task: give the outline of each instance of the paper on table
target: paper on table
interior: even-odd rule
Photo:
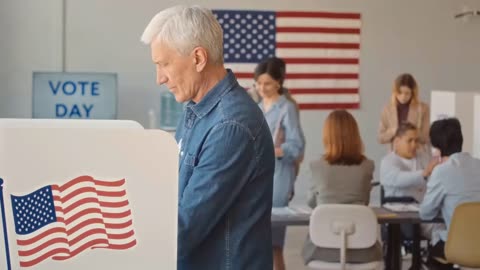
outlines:
[[[395,212],[418,212],[419,210],[419,205],[415,203],[411,203],[407,204],[403,203],[388,203],[383,205],[383,207]]]

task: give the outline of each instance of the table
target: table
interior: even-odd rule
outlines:
[[[420,244],[420,223],[440,223],[444,221],[439,217],[432,220],[424,220],[420,219],[418,212],[394,212],[382,207],[371,207],[377,217],[379,224],[388,224],[387,229],[387,240],[388,246],[385,265],[387,270],[401,270],[401,237],[400,224],[414,224],[414,235],[413,252],[419,252]],[[272,216],[271,218],[273,226],[308,226],[311,212],[311,209],[306,206],[290,206],[292,207],[274,208],[272,210]],[[412,269],[417,270],[421,269],[421,260],[416,260],[412,262]]]

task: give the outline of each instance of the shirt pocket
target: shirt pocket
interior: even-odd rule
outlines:
[[[186,153],[185,157],[183,163],[184,161],[184,165],[190,168],[191,168],[195,167],[197,160],[196,156],[188,153]]]

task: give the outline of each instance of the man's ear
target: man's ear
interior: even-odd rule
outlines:
[[[193,59],[196,69],[197,72],[199,72],[203,71],[207,63],[208,59],[208,54],[206,50],[204,48],[200,47],[196,47],[193,51]]]

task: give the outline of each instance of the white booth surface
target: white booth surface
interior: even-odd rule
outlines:
[[[10,124],[0,120],[0,176],[3,180],[2,203],[5,219],[0,215],[0,269],[33,269],[37,270],[92,269],[176,269],[178,182],[178,148],[171,134],[157,130],[145,130],[134,122],[119,122],[104,126],[96,122],[78,122],[59,124],[48,121],[42,124],[34,120],[31,125],[10,120]],[[9,253],[5,247],[8,239]]]
[[[440,119],[448,117],[457,117],[461,123],[464,142],[463,145],[463,151],[470,152],[475,158],[480,158],[480,91],[474,92],[438,91],[436,90],[431,92],[431,122]]]

